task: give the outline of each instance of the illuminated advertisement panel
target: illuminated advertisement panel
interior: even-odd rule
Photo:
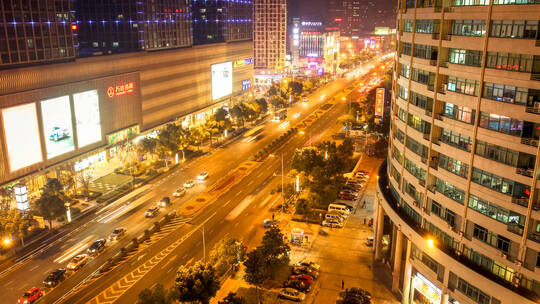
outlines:
[[[414,290],[413,297],[413,303],[437,304],[441,303],[441,290],[428,280],[419,273],[415,274],[412,280]]]
[[[384,104],[384,100],[385,88],[377,88],[376,93],[375,112],[375,116],[383,117]]]
[[[51,158],[74,150],[74,146],[71,109],[69,96],[64,96],[56,98],[41,101],[41,108],[43,124],[43,130],[47,153],[47,158]]]
[[[4,109],[2,111],[3,124],[8,152],[9,160],[10,170],[14,171],[42,161],[42,153],[40,141],[40,136],[38,126],[36,105],[32,103],[30,104],[22,105]]]
[[[233,82],[232,75],[232,62],[224,62],[226,63],[215,64],[211,66],[212,78],[212,99],[214,100],[232,94],[232,86]]]
[[[76,123],[76,127],[78,140],[78,146],[79,148],[102,140],[101,127],[100,123],[99,100],[97,89],[89,91],[73,94]]]

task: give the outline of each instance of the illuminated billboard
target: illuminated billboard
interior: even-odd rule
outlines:
[[[232,86],[233,82],[232,75],[232,62],[224,62],[226,63],[215,64],[211,66],[212,78],[212,99],[214,100],[232,94]]]
[[[77,139],[78,146],[79,148],[102,140],[101,126],[100,122],[99,101],[97,90],[89,91],[73,94],[74,102],[74,109],[76,121]]]
[[[375,111],[375,116],[383,117],[384,105],[384,100],[385,88],[377,88],[376,92]]]
[[[42,161],[42,154],[38,124],[37,119],[37,112],[35,103],[28,104],[7,108],[2,110],[3,125],[5,134],[6,144],[8,151],[10,171],[14,171]]]
[[[43,130],[47,154],[47,158],[51,158],[74,150],[74,146],[71,109],[69,96],[64,96],[56,98],[41,101],[41,109],[43,124]]]

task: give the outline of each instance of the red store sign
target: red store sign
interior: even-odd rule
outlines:
[[[107,92],[108,97],[111,98],[118,96],[123,95],[134,92],[134,82],[130,82],[120,85],[108,87]]]

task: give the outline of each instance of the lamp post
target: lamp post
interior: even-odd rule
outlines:
[[[71,218],[70,203],[66,203],[64,204],[66,208],[67,220],[69,224],[72,220]]]

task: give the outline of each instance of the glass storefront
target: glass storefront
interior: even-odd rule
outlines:
[[[412,287],[413,291],[412,296],[412,303],[417,304],[440,304],[442,295],[441,290],[419,273],[412,276]]]

